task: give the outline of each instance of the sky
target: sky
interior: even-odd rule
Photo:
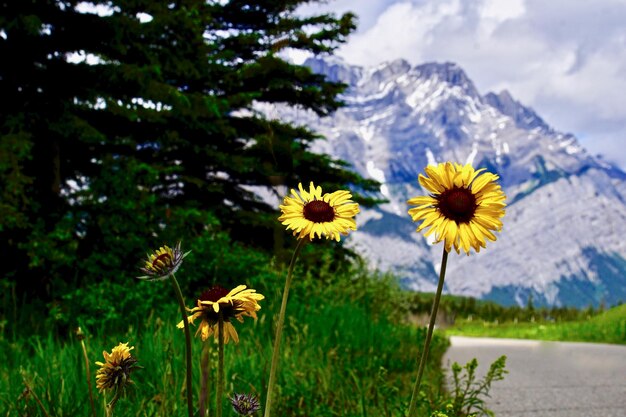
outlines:
[[[507,89],[515,99],[532,108],[550,125],[560,132],[574,133],[587,150],[626,169],[626,0],[330,0],[324,5],[309,5],[300,10],[304,14],[327,11],[341,13],[352,10],[358,17],[358,29],[336,53],[350,64],[368,66],[401,58],[415,65],[427,62],[454,62],[462,67],[482,94]]]

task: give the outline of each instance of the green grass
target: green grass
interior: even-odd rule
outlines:
[[[296,291],[289,305],[274,412],[275,416],[399,416],[408,402],[414,377],[418,352],[422,345],[425,331],[372,313],[368,300],[347,299],[343,301],[310,298],[303,302]],[[21,331],[17,337],[4,335],[0,342],[0,351],[5,365],[0,372],[0,415],[28,416],[41,415],[32,395],[23,397],[24,377],[51,416],[68,416],[77,417],[90,415],[84,365],[80,344],[70,332],[60,336],[52,333],[28,336],[28,332]],[[157,315],[147,318],[144,325],[116,332],[102,329],[85,329],[93,378],[96,360],[102,360],[102,350],[109,351],[120,342],[127,342],[136,348],[132,352],[143,368],[133,374],[134,385],[116,407],[117,416],[185,416],[184,385],[184,333],[174,327],[179,319],[173,302]],[[264,398],[273,336],[270,312],[277,310],[277,303],[263,304],[257,323],[250,319],[235,325],[240,335],[241,343],[226,345],[226,392],[254,392]],[[447,346],[447,340],[437,336],[431,349],[429,378],[434,398],[439,396],[441,372],[438,365]],[[197,337],[193,342],[195,362],[194,389],[199,388],[201,340]],[[99,416],[103,416],[101,395],[94,391]],[[235,415],[226,403],[224,416]]]
[[[494,322],[458,320],[455,325],[447,330],[447,334],[454,335],[531,339],[559,341],[574,341],[621,344],[626,344],[626,304],[610,309],[596,316],[586,319],[568,322],[553,322],[519,323],[508,322],[500,323]]]

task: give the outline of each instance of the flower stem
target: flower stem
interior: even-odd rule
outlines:
[[[300,252],[306,241],[305,239],[300,239],[295,249],[288,269],[288,273],[285,284],[277,325],[274,343],[270,372],[266,397],[266,401],[264,413],[264,417],[271,417],[272,395],[273,389],[275,384],[275,380],[278,363],[281,340],[289,291],[294,267],[295,263]]]
[[[42,412],[45,417],[50,417],[49,413],[47,411],[39,398],[26,380],[24,376],[23,377],[23,382],[25,386],[25,390],[28,394],[32,395]]]
[[[90,405],[93,417],[96,417],[96,412],[94,402],[92,389],[90,369],[88,356],[86,346],[84,340],[84,336],[81,331],[81,337],[80,341],[82,349],[85,362],[86,370],[86,374],[89,396]],[[79,330],[80,332],[80,327]]]
[[[209,411],[207,406],[208,394],[208,386],[211,369],[211,362],[209,358],[210,355],[209,350],[209,344],[206,342],[204,342],[201,357],[201,386],[199,402],[200,417],[209,417]]]
[[[122,388],[118,387],[113,398],[106,406],[106,416],[109,417],[113,417],[113,413],[115,406],[117,402],[121,396],[122,392]]]
[[[186,389],[188,413],[188,417],[193,417],[193,410],[192,371],[191,341],[189,326],[184,302],[181,290],[173,272],[169,277],[175,292],[176,296],[182,316],[183,321],[186,345]]]
[[[224,324],[223,313],[220,309],[218,319],[218,377],[216,393],[216,417],[222,417],[223,390],[224,384]]]
[[[439,304],[443,287],[445,276],[448,253],[444,246],[441,264],[439,279],[435,297],[433,302],[428,329],[422,354],[419,362],[418,373],[413,390],[409,408],[408,415],[410,417],[414,415],[417,405],[417,399],[419,395],[422,378],[429,350],[436,319]]]

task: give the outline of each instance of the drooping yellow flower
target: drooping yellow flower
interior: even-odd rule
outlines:
[[[298,240],[307,237],[311,240],[315,237],[321,238],[323,234],[328,239],[340,240],[340,234],[347,235],[350,230],[356,230],[356,222],[354,217],[359,211],[359,205],[351,200],[352,196],[349,191],[341,190],[331,193],[322,194],[321,186],[315,187],[311,181],[308,193],[299,183],[299,194],[292,188],[291,193],[294,197],[286,196],[280,208],[282,215],[277,219],[287,226],[287,230],[293,229],[293,236],[298,235]]]
[[[243,323],[243,317],[246,316],[256,319],[256,313],[261,307],[257,302],[265,298],[262,294],[256,293],[255,289],[246,289],[246,285],[240,285],[230,291],[220,286],[215,286],[208,290],[202,293],[200,297],[197,301],[197,306],[189,310],[192,314],[187,318],[188,322],[193,324],[197,318],[202,318],[196,334],[200,333],[203,341],[213,334],[217,340],[218,334],[218,325],[220,311],[224,321],[224,343],[228,343],[231,337],[237,344],[239,340],[238,335],[230,320],[235,319]],[[183,320],[176,326],[183,329]]]
[[[140,270],[147,275],[138,278],[152,281],[157,280],[161,280],[166,278],[171,274],[175,274],[182,263],[184,257],[190,253],[182,253],[181,248],[181,244],[179,241],[176,246],[172,249],[165,245],[161,247],[152,254],[148,254],[143,268]]]
[[[427,176],[419,175],[419,182],[431,195],[427,196],[419,196],[408,200],[408,204],[417,206],[408,211],[414,221],[422,221],[416,231],[427,229],[425,236],[435,233],[435,243],[444,241],[446,251],[450,251],[453,245],[458,254],[462,248],[469,256],[470,246],[478,253],[481,247],[486,247],[486,238],[494,242],[496,238],[492,231],[501,231],[502,223],[500,219],[505,215],[505,195],[497,181],[499,177],[482,169],[476,170],[469,164],[464,166],[455,163],[448,162],[424,168]]]
[[[130,350],[134,349],[134,347],[128,347],[128,343],[119,343],[118,346],[114,347],[111,353],[104,351],[103,354],[105,362],[94,362],[100,367],[96,372],[96,386],[100,392],[113,388],[118,389],[122,388],[127,384],[133,383],[130,379],[131,372],[137,368],[137,360],[130,354]]]

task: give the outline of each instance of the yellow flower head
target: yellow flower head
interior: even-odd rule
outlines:
[[[200,297],[197,301],[197,306],[189,310],[192,314],[187,318],[188,322],[193,324],[196,318],[201,318],[201,322],[196,334],[200,333],[203,341],[212,335],[217,339],[219,334],[218,321],[221,313],[224,323],[224,342],[227,344],[231,337],[238,344],[239,338],[237,333],[231,322],[233,318],[243,323],[243,317],[246,316],[256,319],[256,313],[261,307],[257,302],[265,298],[262,294],[256,293],[255,289],[246,289],[246,285],[240,285],[230,291],[220,286],[215,286],[208,290],[202,293]],[[184,327],[183,320],[177,326],[179,329]]]
[[[323,235],[328,239],[340,240],[340,234],[347,235],[349,230],[356,230],[356,223],[354,216],[360,211],[357,203],[351,201],[352,196],[349,191],[342,190],[322,195],[321,187],[315,187],[311,181],[308,193],[299,183],[299,194],[294,189],[290,190],[293,196],[285,196],[283,203],[280,207],[282,215],[277,219],[287,226],[287,230],[293,229],[293,236],[298,235],[298,240],[308,236],[311,241],[315,236],[319,238]]]
[[[174,274],[182,264],[183,258],[189,254],[189,252],[183,254],[181,250],[181,244],[180,241],[173,250],[167,246],[163,246],[153,253],[147,255],[144,266],[141,270],[145,275],[137,278],[141,279],[146,279],[151,281],[166,279],[170,274]]]
[[[96,385],[99,391],[115,388],[118,389],[122,388],[127,384],[133,383],[130,379],[131,372],[137,368],[137,360],[130,354],[130,350],[134,349],[134,347],[128,347],[128,343],[119,343],[119,345],[113,348],[111,353],[104,351],[103,354],[105,362],[94,362],[100,367],[96,372]]]
[[[476,170],[468,164],[464,166],[454,163],[448,162],[424,168],[427,176],[419,175],[419,183],[431,194],[427,196],[419,196],[408,200],[408,204],[417,206],[408,211],[414,221],[422,221],[416,231],[427,229],[425,236],[435,233],[435,243],[443,240],[448,253],[453,245],[458,254],[462,248],[469,256],[470,246],[478,253],[481,247],[486,247],[486,238],[494,242],[496,238],[492,231],[500,231],[502,227],[501,219],[505,215],[506,197],[497,181],[499,177],[482,169]]]

